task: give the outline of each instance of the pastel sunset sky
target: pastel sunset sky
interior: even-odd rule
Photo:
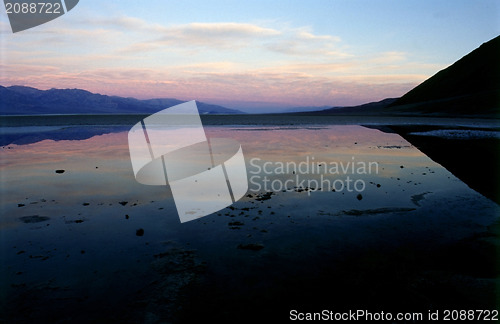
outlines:
[[[176,1],[80,0],[79,4],[66,15],[40,26],[13,34],[4,7],[0,11],[0,86],[25,85],[41,89],[60,88],[79,88],[102,94],[140,98],[175,98],[183,100],[197,100],[247,111],[269,111],[278,107],[354,105],[402,95],[418,84],[500,33],[500,2],[495,0],[473,1],[454,0],[440,1],[392,0],[258,1],[198,1],[188,0]]]

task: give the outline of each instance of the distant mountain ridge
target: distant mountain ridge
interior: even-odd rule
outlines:
[[[54,114],[101,114],[154,113],[158,111],[185,102],[177,99],[166,98],[143,100],[113,96],[102,95],[79,89],[60,89],[40,90],[35,88],[22,86],[14,86],[6,87],[0,86],[0,115],[31,115]],[[200,114],[245,114],[240,111],[196,101]]]
[[[387,98],[377,102],[372,102],[356,106],[342,107],[336,107],[319,111],[313,112],[316,114],[328,114],[351,115],[377,115],[381,113],[382,109],[386,107],[397,100],[399,98]]]

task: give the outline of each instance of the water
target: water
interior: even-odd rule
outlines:
[[[321,300],[332,307],[357,300],[366,307],[370,294],[378,294],[380,302],[396,302],[392,289],[384,290],[371,280],[382,262],[388,264],[383,279],[406,295],[408,302],[421,308],[435,291],[419,286],[422,279],[440,282],[438,277],[425,273],[436,265],[422,251],[438,249],[486,231],[497,222],[499,206],[480,195],[398,135],[344,121],[336,125],[317,118],[318,123],[300,122],[301,118],[247,125],[232,119],[217,126],[222,117],[214,117],[205,129],[207,136],[234,139],[242,145],[247,167],[249,188],[246,196],[231,207],[191,222],[180,224],[169,187],[140,185],[134,178],[128,150],[126,122],[99,126],[99,120],[84,118],[83,125],[75,125],[78,118],[73,116],[71,125],[52,125],[39,121],[33,126],[19,121],[3,128],[0,164],[2,183],[0,189],[0,236],[1,240],[0,287],[4,317],[29,322],[35,319],[60,321],[137,322],[173,321],[195,317],[192,309],[211,308],[211,317],[221,314],[239,314],[248,307],[276,317],[275,308],[263,306],[273,297],[280,306],[288,306],[297,296],[309,296],[304,300]],[[422,273],[405,272],[403,281],[393,273],[402,265],[414,265],[407,255],[425,259]],[[348,266],[352,256],[374,255],[359,268]],[[326,301],[316,278],[328,279],[324,285],[335,289]],[[358,286],[349,288],[328,273],[343,273],[345,281],[358,280]],[[286,293],[289,284],[297,284],[300,294]],[[484,294],[479,303],[491,305],[491,294]],[[415,294],[405,288],[407,282],[417,286]],[[482,292],[479,284],[470,289]],[[348,268],[353,272],[348,274],[341,272]],[[388,310],[399,305],[387,304]]]

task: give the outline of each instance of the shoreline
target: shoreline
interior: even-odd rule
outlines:
[[[248,114],[244,115],[200,115],[203,124],[207,126],[251,126],[274,125],[278,126],[287,125],[343,125],[347,124],[358,125],[364,124],[401,125],[449,125],[473,127],[480,125],[484,127],[500,127],[500,119],[473,117],[440,117],[412,116],[404,117],[400,116],[328,115],[273,114]],[[76,125],[103,126],[123,126],[128,125],[132,126],[138,121],[150,115],[148,114],[104,114],[100,115],[66,115],[0,116],[0,127],[41,126],[59,126]]]

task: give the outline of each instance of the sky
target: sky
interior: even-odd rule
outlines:
[[[0,86],[23,85],[41,89],[60,88],[78,88],[97,93],[143,99],[156,98],[175,98],[183,100],[196,100],[251,112],[270,112],[291,107],[326,106],[347,106],[401,96],[423,81],[484,43],[500,34],[500,0],[469,1],[457,0],[340,0],[197,1],[189,0],[175,1],[81,0],[75,8],[61,17],[42,25],[13,34],[4,8],[0,8]]]

